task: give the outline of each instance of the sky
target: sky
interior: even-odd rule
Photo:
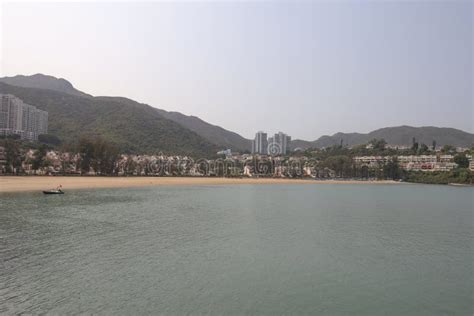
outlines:
[[[281,130],[296,139],[314,140],[321,136],[338,132],[367,132],[381,127],[402,125],[454,127],[474,133],[473,60],[474,1],[357,1],[305,1],[139,2],[4,2],[0,8],[0,76],[27,75],[42,73],[67,79],[78,89],[93,95],[123,96],[163,109],[196,116],[250,138],[260,129],[272,134]]]

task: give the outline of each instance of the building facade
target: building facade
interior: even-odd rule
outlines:
[[[40,134],[46,134],[48,129],[48,112],[37,109],[36,107],[25,103],[20,99],[10,94],[0,94],[0,135],[5,136],[14,134],[19,135],[22,139],[37,140]]]
[[[289,151],[289,145],[291,141],[291,137],[286,134],[282,132],[279,132],[274,135],[274,137],[269,138],[268,145],[268,154],[271,155],[286,155]]]
[[[450,155],[418,155],[420,156],[413,155],[409,156],[396,156],[400,168],[409,171],[449,171],[454,169],[458,166],[454,161],[454,156]],[[354,162],[360,165],[364,165],[370,168],[379,168],[393,159],[391,156],[358,156],[353,158]]]
[[[252,140],[252,154],[271,155],[271,156],[286,155],[289,151],[289,145],[292,138],[286,134],[282,132],[278,132],[272,137],[267,138],[267,133],[260,131],[256,133],[254,140]]]
[[[259,154],[266,155],[268,150],[268,146],[267,135],[265,132],[260,131],[258,132],[257,132],[253,141],[252,142],[252,154]]]

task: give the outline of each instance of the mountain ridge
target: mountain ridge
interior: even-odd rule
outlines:
[[[249,151],[251,147],[251,140],[245,138],[238,134],[207,122],[196,116],[183,114],[179,112],[160,109],[125,97],[113,96],[92,96],[76,89],[70,82],[64,79],[42,74],[29,76],[20,75],[0,78],[0,91],[13,91],[15,87],[25,89],[19,94],[26,94],[26,101],[34,105],[36,100],[28,98],[28,94],[35,93],[55,95],[55,93],[61,93],[60,98],[56,95],[55,106],[59,106],[57,98],[67,100],[69,95],[86,100],[76,99],[68,101],[80,105],[85,103],[88,110],[93,112],[88,113],[89,119],[83,122],[85,127],[89,127],[89,123],[101,121],[103,125],[93,127],[97,131],[102,131],[106,136],[108,131],[103,126],[108,126],[115,131],[117,123],[122,128],[127,128],[129,122],[124,119],[129,111],[137,121],[132,123],[133,128],[139,129],[142,138],[147,139],[147,135],[140,123],[146,124],[150,123],[150,128],[155,128],[162,133],[158,136],[154,131],[150,131],[155,137],[162,138],[166,136],[176,140],[174,136],[166,133],[166,128],[190,137],[205,147],[205,152],[209,153],[209,149],[216,150],[229,148],[235,151]],[[405,125],[381,128],[367,133],[345,133],[339,132],[332,135],[324,135],[313,141],[295,139],[290,144],[291,149],[299,148],[303,149],[327,147],[333,145],[342,143],[349,146],[367,143],[374,138],[384,138],[389,145],[410,146],[414,136],[417,142],[429,145],[435,140],[438,146],[449,144],[462,147],[472,146],[474,142],[474,134],[453,128],[429,126],[416,127]],[[164,146],[172,151],[180,152],[179,146],[183,147],[181,152],[189,152],[186,148],[203,153],[186,139],[181,139],[182,143],[171,146]],[[51,130],[58,133],[67,139],[74,133],[63,124],[53,121]],[[115,123],[104,117],[99,117],[90,109],[91,103],[98,107],[96,113],[118,119]],[[110,107],[123,112],[118,112],[124,117],[117,117],[117,113],[102,113],[103,108]],[[136,145],[138,140],[130,141],[125,148],[138,150]],[[70,121],[67,113],[61,113],[60,117],[66,121]],[[164,144],[165,140],[156,142],[148,140],[159,147]],[[81,112],[79,108],[68,108],[71,113]],[[151,124],[147,119],[155,120],[155,123]],[[56,120],[54,113],[49,119]],[[150,146],[145,146],[146,150],[151,150]],[[56,130],[58,124],[63,127]],[[55,111],[61,110],[55,107]],[[44,105],[39,107],[48,108]],[[123,108],[119,104],[127,107]],[[119,136],[115,135],[115,139]]]
[[[70,94],[78,96],[88,97],[92,97],[92,96],[81,91],[76,89],[70,82],[63,78],[58,78],[50,75],[46,75],[39,73],[29,76],[22,75],[18,75],[10,77],[4,77],[0,78],[0,82],[2,82],[13,86],[17,86],[27,88],[34,88],[51,90]]]

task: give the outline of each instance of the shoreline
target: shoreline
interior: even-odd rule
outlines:
[[[143,187],[151,186],[210,185],[246,185],[253,184],[257,185],[264,184],[400,184],[400,182],[388,180],[325,180],[303,179],[267,178],[229,178],[207,177],[137,177],[112,177],[90,176],[0,176],[0,193],[29,192],[47,190],[61,185],[65,191],[72,189],[122,188]]]

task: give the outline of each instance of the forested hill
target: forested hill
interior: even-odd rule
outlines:
[[[7,93],[15,95],[27,103],[49,112],[49,133],[55,135],[64,143],[74,143],[82,136],[94,137],[99,136],[118,145],[123,152],[180,154],[204,157],[212,156],[218,150],[216,146],[194,132],[160,115],[153,107],[123,98],[93,97],[85,97],[51,90],[13,86],[0,82],[0,93]]]
[[[156,109],[162,116],[171,120],[195,132],[211,142],[219,146],[223,149],[229,148],[233,150],[242,152],[251,150],[251,140],[247,139],[236,133],[225,129],[219,126],[213,125],[195,116],[188,116],[178,112],[170,112],[160,109]]]
[[[156,109],[157,113],[164,118],[175,122],[185,128],[194,132],[209,142],[217,146],[221,149],[225,149],[229,148],[235,151],[251,151],[251,141],[243,137],[236,133],[206,122],[195,116],[188,116],[178,112],[168,111],[160,109]],[[76,89],[71,83],[64,79],[42,74],[36,74],[29,76],[19,75],[12,77],[6,77],[0,78],[0,81],[8,84],[21,87],[46,89],[78,96],[88,97],[92,98],[92,96]],[[104,100],[121,102],[133,107],[136,102],[129,99],[121,97],[109,97]]]

